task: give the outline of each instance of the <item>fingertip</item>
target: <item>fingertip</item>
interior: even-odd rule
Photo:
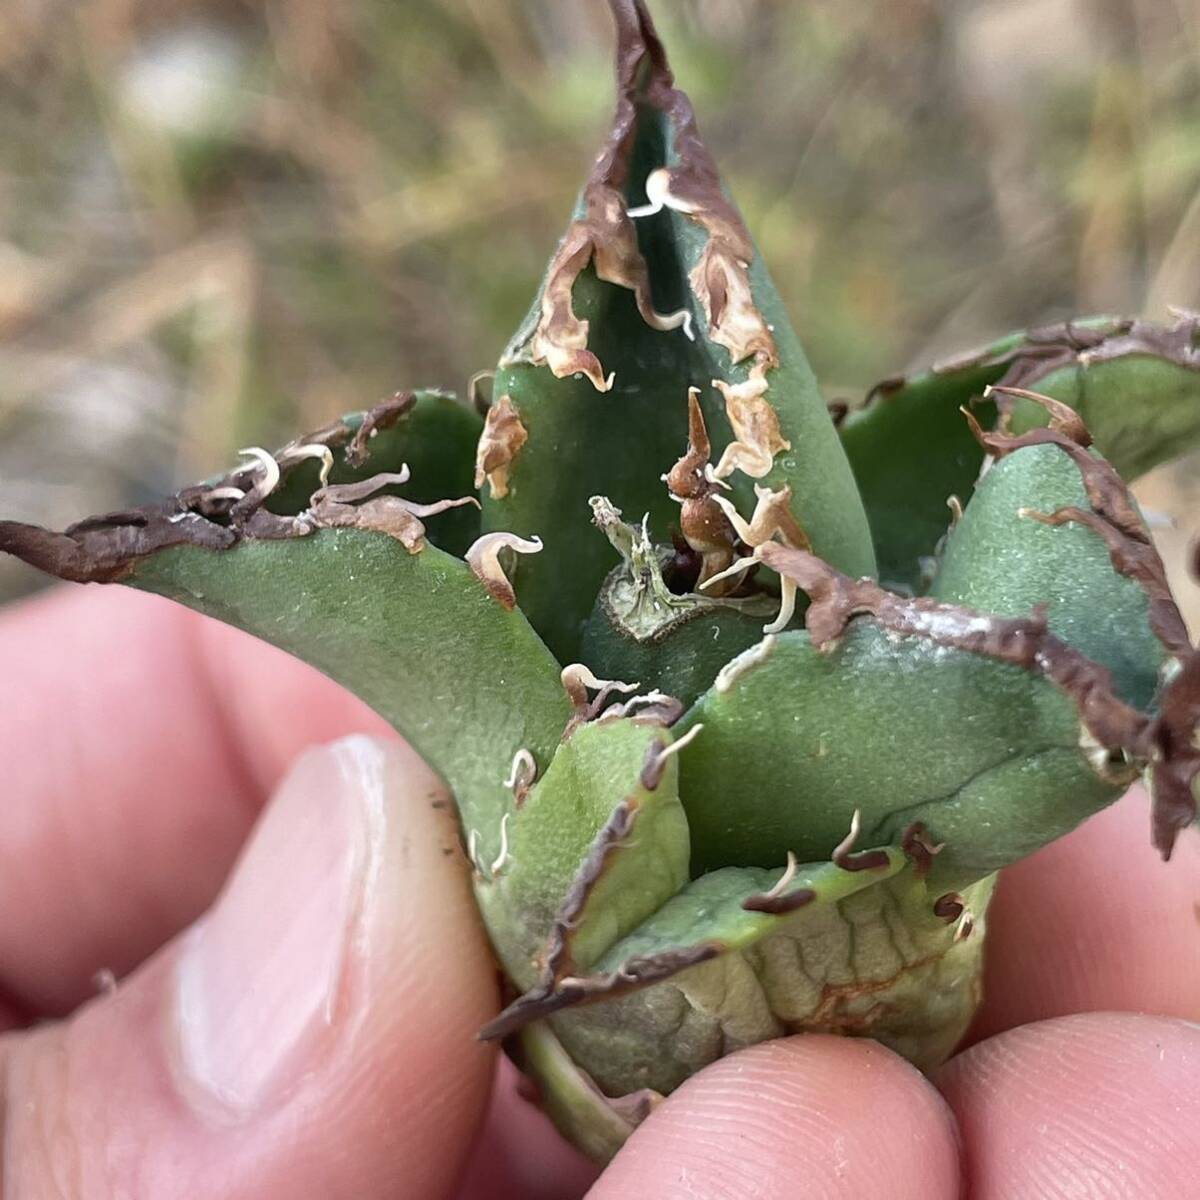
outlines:
[[[1123,1013],[1085,1013],[1040,1022],[1001,1033],[956,1056],[936,1077],[963,1133],[967,1191],[974,1200],[1044,1200],[1048,1197],[1099,1196],[1137,1200],[1185,1200],[1196,1195],[1194,1162],[1200,1150],[1200,1027],[1170,1018]]]
[[[1149,840],[1149,804],[1140,787],[1066,837],[1004,871],[989,913],[984,1004],[971,1035],[973,1040],[1050,1017],[1097,1010],[1142,1011],[1200,1021],[1200,838],[1192,829],[1182,832],[1170,862],[1164,863]]]
[[[65,1015],[93,993],[92,978],[101,967],[122,977],[211,904],[263,802],[291,762],[307,747],[353,732],[396,737],[377,714],[332,681],[275,648],[165,599],[122,587],[63,585],[9,607],[0,621],[0,659],[10,677],[21,679],[22,697],[0,726],[0,753],[11,803],[0,807],[0,1011],[7,999],[19,1017],[0,1012],[0,1028],[15,1018]]]
[[[934,1088],[910,1065],[874,1041],[805,1034],[752,1047],[720,1060],[683,1085],[635,1132],[589,1195],[589,1200],[615,1200],[652,1195],[664,1200],[801,1194],[827,1197],[887,1195],[895,1200],[936,1200],[958,1196],[957,1136],[952,1115]]]
[[[449,795],[433,773],[405,746],[357,736],[305,754],[274,795],[213,910],[110,996],[63,1023],[17,1039],[10,1055],[10,1147],[32,1181],[26,1194],[37,1195],[67,1155],[76,1178],[90,1182],[80,1195],[235,1196],[248,1200],[378,1194],[443,1195],[452,1187],[487,1100],[495,1054],[473,1036],[496,1005],[495,973],[471,898]]]
[[[501,1056],[483,1129],[473,1148],[455,1200],[575,1200],[583,1196],[600,1172],[596,1166],[566,1142],[536,1103],[525,1095],[519,1073],[507,1057]]]

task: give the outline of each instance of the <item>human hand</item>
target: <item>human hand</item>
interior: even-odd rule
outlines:
[[[516,1099],[507,1070],[485,1115],[496,1056],[473,1035],[498,1006],[496,978],[467,885],[449,798],[430,772],[351,696],[276,650],[161,601],[127,592],[52,592],[7,612],[0,623],[5,702],[0,738],[7,787],[0,809],[0,1030],[0,1139],[4,1200],[206,1197],[210,1200],[372,1197],[562,1200],[583,1194],[596,1173],[565,1147],[533,1108]],[[812,1035],[761,1045],[722,1060],[688,1082],[647,1120],[588,1194],[595,1199],[778,1196],[929,1198],[1194,1197],[1200,1125],[1200,1028],[1184,1022],[1200,1019],[1200,838],[1187,834],[1167,867],[1150,850],[1144,796],[1135,795],[1005,874],[990,916],[987,1000],[970,1047],[929,1081],[876,1043]],[[96,997],[96,972],[111,971],[121,982]],[[371,735],[306,751],[352,733]]]

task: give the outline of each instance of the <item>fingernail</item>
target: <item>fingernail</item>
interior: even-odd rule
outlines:
[[[200,1106],[236,1120],[282,1099],[335,1041],[341,992],[362,914],[364,892],[381,835],[379,818],[392,761],[387,744],[359,736],[305,752],[276,790],[215,908],[185,935],[177,967],[174,995],[178,1069],[186,1096]]]

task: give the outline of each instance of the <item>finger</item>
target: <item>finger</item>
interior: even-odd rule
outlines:
[[[1046,1021],[1000,1034],[957,1056],[937,1078],[963,1132],[967,1191],[973,1200],[1045,1200],[1049,1198],[1186,1200],[1196,1196],[1195,1162],[1200,1148],[1200,1028],[1170,1018],[1093,1012]]]
[[[984,1006],[972,1035],[974,1039],[1033,1021],[1074,1012],[1102,1010],[1144,1011],[1200,1020],[1200,839],[1194,831],[1184,831],[1169,863],[1163,863],[1148,841],[1148,801],[1139,787],[1121,802],[1090,820],[1072,834],[1003,872],[988,920]]]
[[[447,793],[410,751],[398,745],[358,737],[304,755],[270,804],[214,909],[110,996],[92,1003],[67,1022],[16,1035],[7,1056],[6,1196],[101,1200],[118,1197],[322,1200],[392,1195],[427,1199],[449,1194],[486,1099],[494,1056],[473,1036],[496,1004],[494,969],[474,913]]]
[[[219,888],[263,800],[286,765],[305,745],[356,730],[380,731],[381,720],[328,679],[262,643],[161,600],[122,589],[63,588],[7,611],[0,622],[0,655],[10,686],[0,727],[0,756],[5,772],[5,801],[0,810],[0,990],[33,1014],[64,1014],[92,990],[92,977],[103,967],[121,976],[206,908]]]
[[[456,1200],[580,1200],[597,1176],[599,1170],[560,1136],[542,1111],[524,1095],[525,1085],[511,1062],[502,1057],[481,1134],[474,1146]]]
[[[588,1195],[588,1200],[620,1200],[652,1196],[666,1200],[728,1200],[750,1196],[888,1197],[892,1200],[949,1200],[959,1195],[956,1133],[951,1116],[937,1092],[914,1068],[876,1043],[816,1034],[756,1045],[717,1062],[684,1084],[639,1127]]]

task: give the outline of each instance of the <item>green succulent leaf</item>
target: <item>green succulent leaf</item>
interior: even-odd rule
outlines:
[[[955,528],[930,600],[906,602],[865,580],[854,583],[803,551],[768,545],[760,555],[820,602],[807,613],[808,632],[769,639],[730,664],[681,725],[703,722],[706,733],[683,757],[683,793],[693,835],[693,870],[762,862],[771,845],[811,857],[832,845],[856,808],[871,841],[897,836],[897,822],[919,819],[945,848],[933,871],[939,879],[969,884],[1066,832],[1132,779],[1125,760],[1151,763],[1156,757],[1143,710],[1152,704],[1167,657],[1190,655],[1190,643],[1149,536],[1122,479],[1087,444],[1087,432],[1074,410],[1045,399],[1051,424],[1020,435],[974,429],[984,448],[997,457]],[[722,800],[727,787],[751,798],[755,816],[744,822]],[[1156,816],[1156,838],[1166,847],[1165,821]]]
[[[793,870],[728,867],[697,877],[646,920],[611,947],[595,965],[597,973],[617,971],[630,960],[651,957],[668,949],[688,949],[714,941],[723,952],[745,950],[783,927],[791,915],[813,904],[834,904],[901,871],[909,864],[902,849],[881,847],[864,852],[874,860],[868,869],[845,870],[828,861],[799,865]]]
[[[466,826],[496,831],[512,804],[511,792],[503,786],[517,749],[526,748],[540,765],[549,763],[571,710],[560,684],[558,666],[520,612],[505,610],[464,563],[429,545],[414,555],[385,533],[330,528],[296,539],[247,540],[219,553],[192,546],[177,546],[137,560],[123,582],[164,595],[278,645],[342,683],[392,723],[452,787]]]
[[[417,489],[409,486],[409,465],[449,483],[468,483],[479,418],[444,393],[401,393],[370,410],[295,439],[273,455],[254,449],[251,462],[145,508],[87,519],[59,534],[12,522],[0,522],[0,547],[68,580],[119,582],[164,595],[279,645],[346,686],[396,726],[452,786],[463,814],[482,829],[497,829],[513,798],[503,784],[517,749],[526,748],[540,768],[549,763],[572,709],[559,680],[559,666],[521,613],[513,608],[497,564],[472,566],[425,540],[436,533],[457,547],[473,533],[478,510],[471,498],[422,500],[438,491],[428,479]]]
[[[544,971],[568,973],[586,970],[616,941],[654,912],[684,885],[688,877],[689,842],[686,819],[678,799],[677,766],[672,756],[663,757],[661,771],[651,769],[671,741],[671,734],[655,722],[618,718],[577,727],[558,749],[543,776],[514,808],[499,854],[481,871],[477,889],[497,949],[513,981],[522,989],[533,988]]]
[[[1012,335],[973,355],[883,385],[836,430],[755,245],[722,184],[641,0],[610,0],[618,30],[618,104],[612,127],[528,316],[503,355],[488,405],[461,405],[443,392],[404,393],[268,452],[252,447],[240,467],[141,508],[84,519],[60,533],[0,520],[0,547],[66,580],[122,583],[170,597],[284,648],[354,691],[399,729],[454,789],[475,892],[512,1001],[480,1034],[517,1048],[557,1124],[594,1157],[609,1157],[657,1100],[716,1057],[767,1038],[814,1029],[876,1038],[928,1069],[951,1054],[978,1004],[985,912],[997,871],[1067,832],[1143,774],[1150,786],[1153,842],[1166,857],[1200,799],[1200,666],[1144,522],[1123,481],[1200,441],[1200,316],[1165,327],[1104,317]]]
[[[1052,685],[1022,669],[917,638],[898,638],[865,617],[854,620],[834,647],[821,651],[806,631],[769,637],[735,662],[682,720],[680,732],[701,723],[704,731],[681,756],[681,792],[691,831],[694,875],[729,865],[781,864],[788,849],[802,859],[827,858],[849,829],[857,809],[867,845],[897,840],[909,822],[923,821],[935,843],[946,843],[935,868],[950,888],[977,880],[1060,835],[1116,797],[1118,789],[1096,777],[1082,754],[1077,710]]]
[[[587,625],[581,649],[582,659],[603,675],[633,681],[651,681],[653,686],[679,700],[684,706],[691,705],[711,684],[726,662],[761,641],[764,624],[774,618],[779,603],[753,604],[743,608],[719,603],[681,605],[679,615],[656,635],[640,640],[632,638],[605,607],[600,604]]]
[[[426,390],[399,394],[380,408],[398,413],[394,420],[370,423],[359,454],[351,462],[343,455],[334,455],[328,481],[334,484],[359,482],[381,473],[398,472],[407,465],[412,479],[404,494],[419,504],[433,504],[448,496],[468,496],[473,490],[473,455],[484,421],[474,410],[447,391]],[[434,545],[461,558],[480,533],[480,511],[472,506],[461,506],[426,518],[426,535]],[[271,511],[289,516],[307,509],[312,495],[320,485],[320,463],[314,458],[299,462],[265,503]],[[334,433],[340,438],[353,437],[371,417],[367,412],[347,414],[323,431],[308,437],[310,442]]]
[[[503,355],[494,385],[495,402],[480,449],[481,478],[494,476],[487,464],[501,463],[502,474],[484,501],[484,526],[543,538],[549,554],[520,563],[514,580],[523,610],[563,662],[577,657],[582,630],[611,562],[598,552],[587,500],[598,493],[638,518],[645,513],[660,542],[680,516],[660,480],[688,445],[688,388],[698,388],[717,452],[716,475],[730,477],[735,493],[752,502],[754,482],[775,489],[791,486],[794,514],[816,547],[851,572],[871,573],[874,565],[865,514],[808,364],[740,215],[724,193],[685,96],[677,88],[642,4],[615,3],[619,32],[619,98],[614,123],[528,316]]]
[[[960,408],[973,404],[980,423],[989,425],[996,410],[990,402],[979,402],[989,384],[1023,387],[1070,405],[1081,415],[1103,454],[1127,481],[1200,442],[1200,320],[1186,315],[1170,326],[1106,317],[1090,318],[1008,336],[983,349],[911,375],[887,379],[873,388],[865,407],[847,416],[841,426],[842,440],[869,515],[882,582],[918,594],[928,586],[937,545],[947,525],[947,498],[956,496],[965,503],[983,462],[983,451],[962,419]],[[1011,403],[1014,428],[1020,431],[1045,424],[1048,418],[1040,405],[1020,398]]]
[[[559,1127],[601,1140],[593,1155],[608,1158],[652,1103],[708,1063],[737,1048],[796,1031],[816,1029],[872,1035],[926,1066],[940,1062],[962,1036],[978,1002],[979,955],[991,880],[937,902],[924,879],[898,850],[874,849],[885,865],[851,872],[827,862],[799,867],[788,881],[777,871],[729,868],[695,881],[652,919],[609,950],[592,979],[650,975],[647,965],[659,960],[696,960],[665,978],[606,1000],[566,1008],[521,1030],[522,1045],[543,1060],[554,1055]],[[775,891],[779,898],[808,896],[807,903],[775,914],[747,911],[746,902]]]
[[[1037,519],[1037,514],[1051,514],[1070,507],[1089,509],[1087,493],[1078,468],[1060,448],[1049,444],[1025,447],[995,463],[976,487],[973,497],[948,537],[930,593],[938,599],[1017,618],[1045,604],[1050,630],[1113,674],[1117,696],[1142,709],[1152,706],[1165,653],[1149,624],[1149,596],[1136,580],[1118,574],[1113,568],[1109,549],[1096,532],[1078,523],[1052,526]]]

